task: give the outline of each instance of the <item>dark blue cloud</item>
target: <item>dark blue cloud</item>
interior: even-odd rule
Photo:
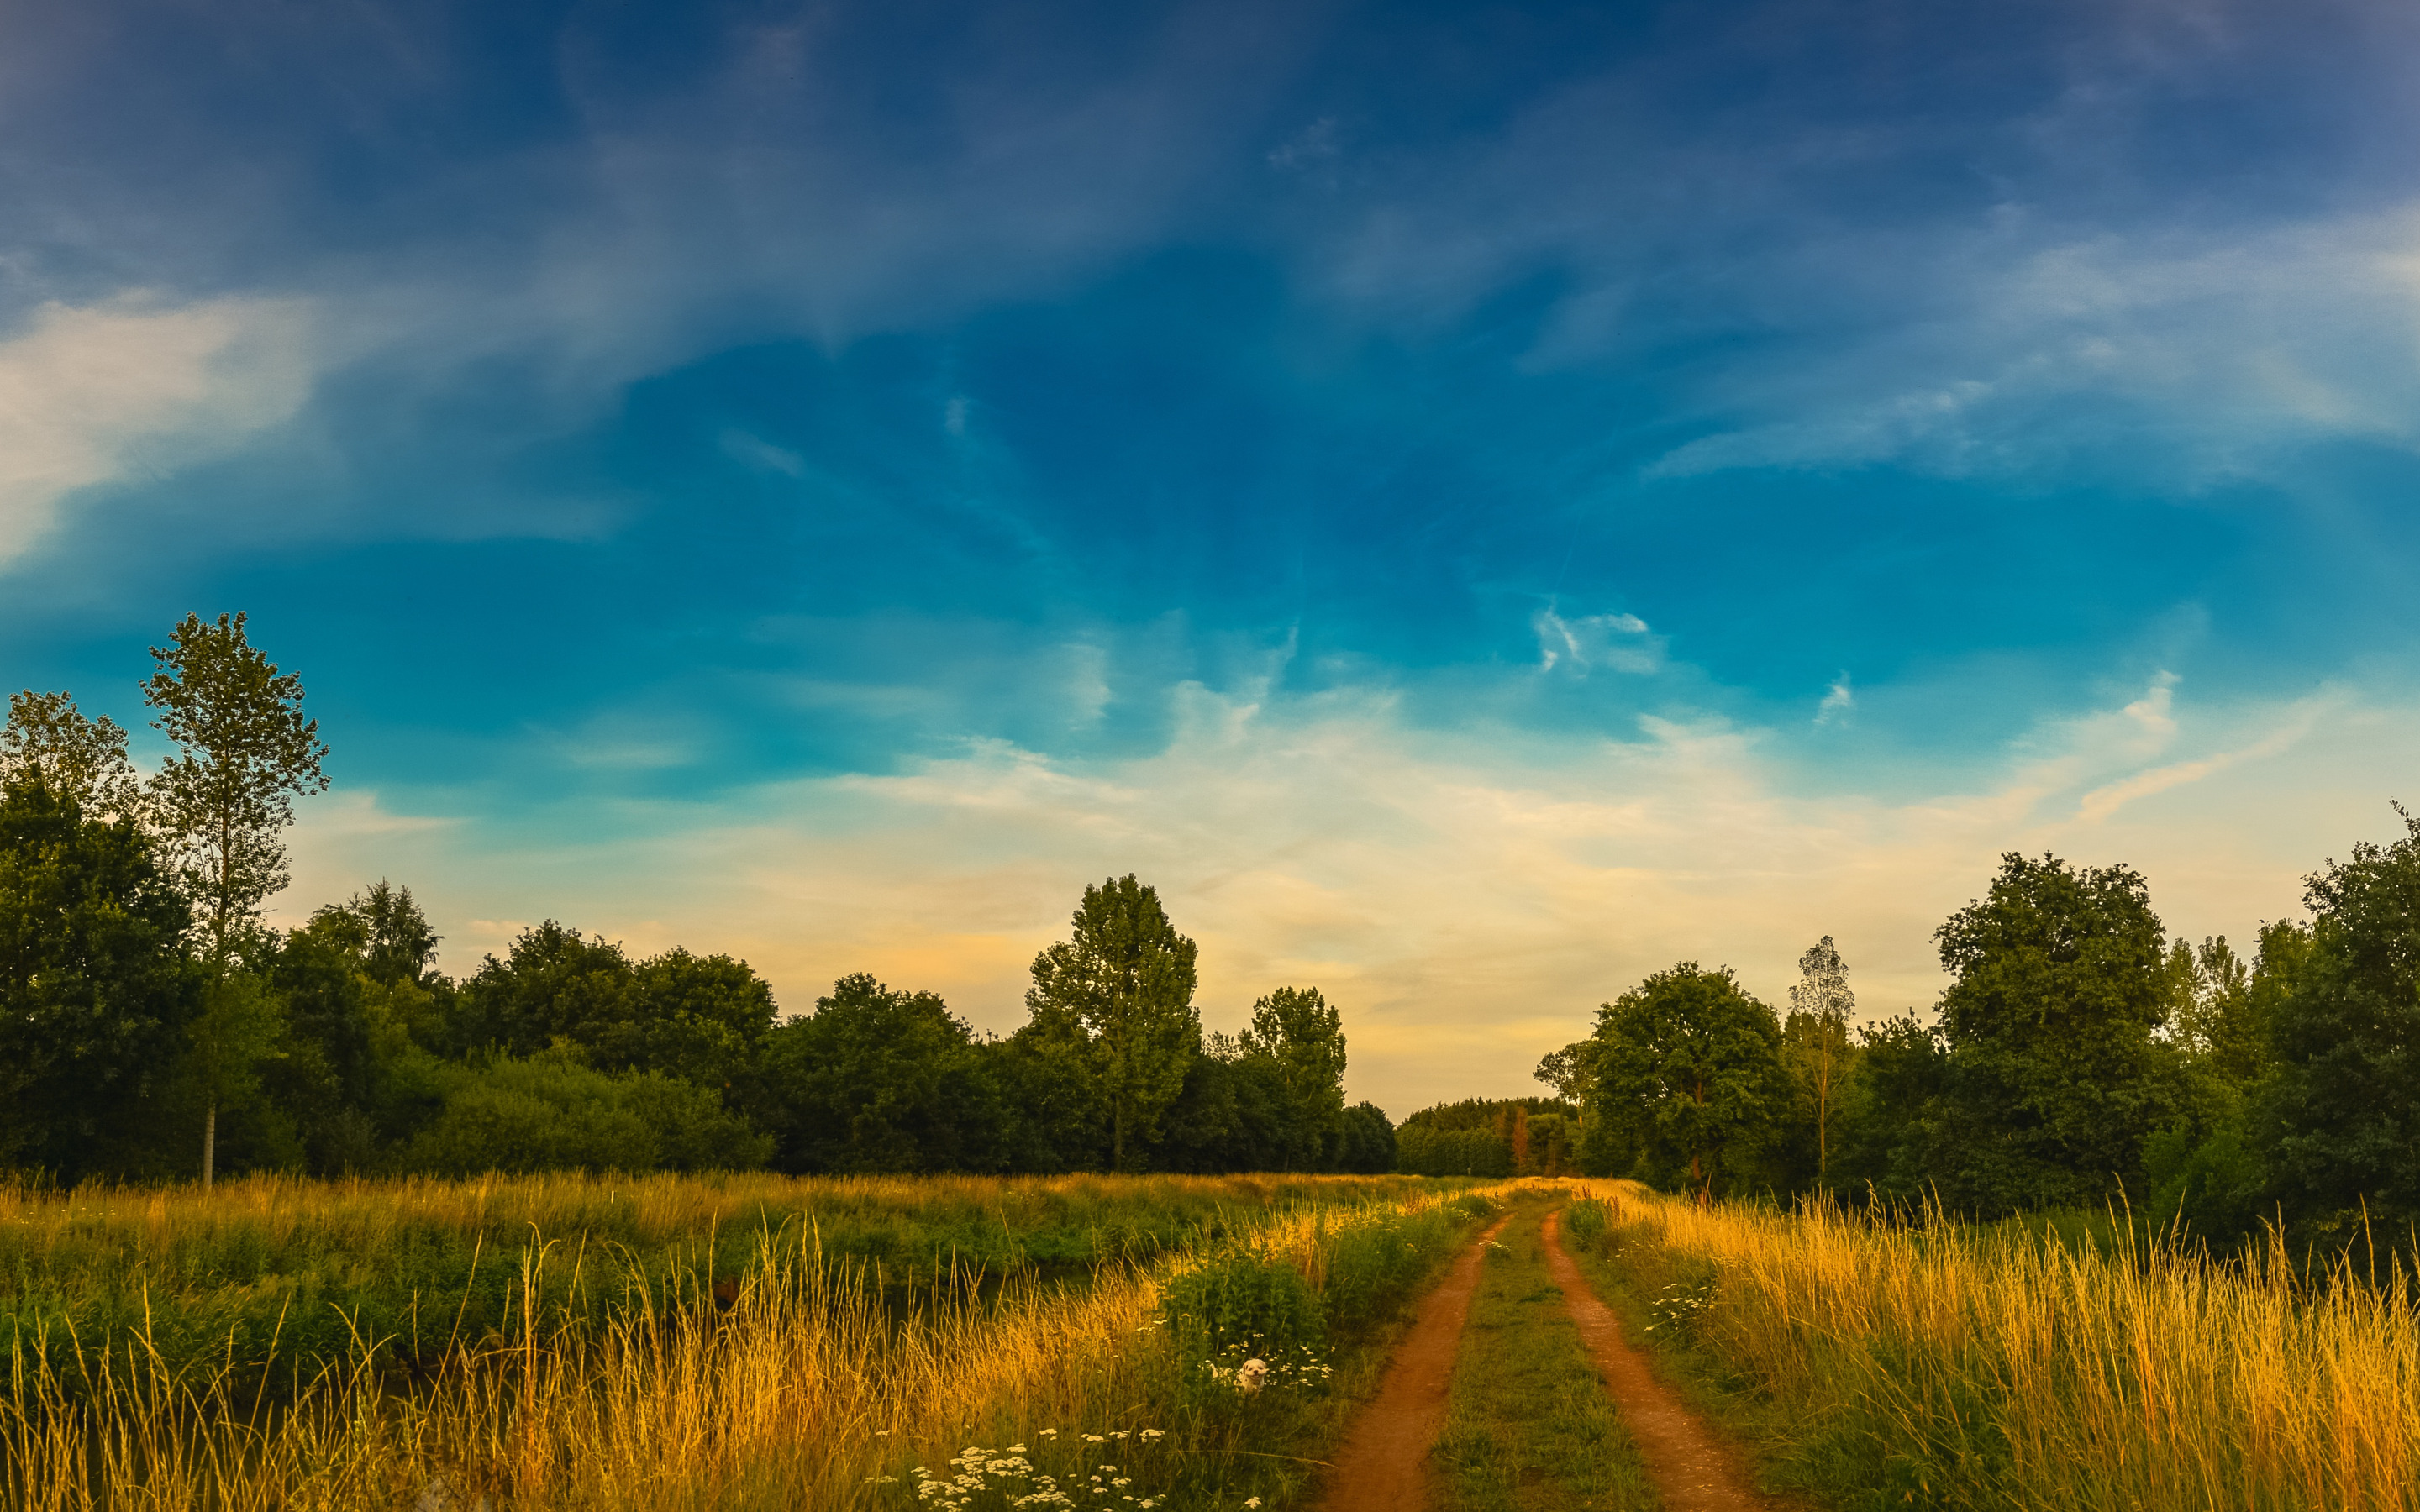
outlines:
[[[1865,698],[1857,729],[1799,735],[1808,763],[1984,748],[2102,678],[2174,664],[2222,688],[2286,690],[2405,645],[2412,440],[2394,415],[2420,388],[2388,264],[2413,186],[2411,21],[2394,7],[1776,5],[1605,8],[656,7],[63,8],[18,14],[0,136],[0,299],[13,305],[252,293],[313,301],[324,351],[312,403],[233,456],[156,476],[131,463],[14,570],[0,625],[15,681],[122,688],[140,671],[140,645],[187,608],[250,607],[272,649],[308,673],[352,778],[491,805],[700,792],[786,774],[885,769],[975,737],[1079,758],[1147,751],[1169,737],[1172,684],[1397,687],[1410,719],[1616,734],[1650,712],[1805,729],[1843,672]],[[1543,615],[1655,648],[1596,665],[1546,660]]]

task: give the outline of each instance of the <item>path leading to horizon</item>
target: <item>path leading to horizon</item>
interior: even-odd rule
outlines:
[[[1431,1512],[1440,1505],[1432,1454],[1447,1421],[1449,1391],[1489,1242],[1514,1220],[1509,1213],[1478,1237],[1420,1304],[1416,1320],[1390,1360],[1377,1393],[1354,1419],[1326,1483],[1320,1512]],[[1616,1317],[1595,1294],[1559,1242],[1559,1207],[1544,1216],[1542,1231],[1549,1273],[1658,1493],[1664,1512],[1760,1512],[1784,1504],[1756,1489],[1744,1453],[1727,1442],[1654,1374],[1646,1355],[1628,1342]]]

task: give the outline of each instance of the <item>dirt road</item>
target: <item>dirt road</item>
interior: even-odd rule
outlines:
[[[1454,1263],[1447,1277],[1422,1303],[1418,1319],[1391,1358],[1376,1396],[1361,1410],[1334,1462],[1321,1504],[1324,1512],[1419,1512],[1433,1504],[1429,1455],[1445,1423],[1450,1383],[1463,1331],[1481,1273],[1484,1244],[1511,1221],[1509,1216],[1495,1223]]]
[[[1559,1242],[1559,1211],[1547,1216],[1544,1228],[1549,1270],[1598,1367],[1668,1512],[1743,1512],[1783,1504],[1757,1491],[1739,1455],[1726,1444],[1653,1374],[1646,1357],[1628,1343],[1616,1318],[1596,1296]]]

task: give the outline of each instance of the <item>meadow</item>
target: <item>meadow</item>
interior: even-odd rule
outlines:
[[[773,1507],[1071,1505],[1224,1506],[1283,1499],[1311,1471],[1311,1454],[1379,1360],[1395,1312],[1491,1204],[1461,1183],[1383,1178],[723,1179],[552,1177],[479,1181],[317,1182],[257,1179],[216,1190],[12,1191],[0,1211],[11,1354],[0,1427],[9,1503],[31,1507]],[[1236,1383],[1247,1354],[1278,1363],[1276,1379]]]
[[[2116,1217],[2093,1236],[2072,1222],[1964,1227],[1933,1212],[1852,1211],[1819,1202],[1788,1211],[1747,1204],[1697,1205],[1622,1181],[1572,1211],[1565,1225],[1584,1273],[1714,1414],[1761,1446],[1771,1477],[1830,1506],[2067,1509],[2388,1509],[2420,1505],[2420,1327],[2412,1275],[2387,1247],[2301,1256],[2275,1241],[2219,1258],[2173,1231]]]

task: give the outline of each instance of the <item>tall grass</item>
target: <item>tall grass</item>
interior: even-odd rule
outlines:
[[[548,1311],[584,1304],[597,1325],[629,1292],[626,1280],[652,1284],[695,1270],[727,1281],[754,1264],[759,1233],[776,1231],[790,1244],[868,1260],[895,1301],[945,1276],[978,1273],[993,1284],[1039,1273],[1080,1281],[1104,1263],[1147,1260],[1252,1228],[1293,1205],[1364,1202],[1411,1189],[1418,1180],[1399,1178],[788,1178],[768,1175],[633,1178],[568,1174],[515,1178],[318,1181],[262,1176],[199,1189],[0,1186],[0,1338],[39,1339],[51,1364],[64,1371],[73,1352],[136,1339],[178,1366],[211,1360],[252,1366],[256,1387],[278,1356],[324,1361],[348,1357],[356,1329],[383,1338],[385,1367],[427,1372],[454,1342],[512,1330],[520,1303],[513,1257],[536,1237],[586,1245],[583,1290],[570,1288],[571,1267],[552,1267],[540,1280]]]
[[[1927,1213],[1919,1225],[1819,1204],[1791,1213],[1743,1206],[1699,1207],[1621,1183],[1603,1240],[1632,1294],[1658,1322],[1743,1374],[1796,1423],[1780,1453],[1807,1483],[1869,1504],[2028,1508],[2377,1509],[2420,1506],[2420,1330],[2412,1278],[2392,1257],[2341,1256],[2332,1267],[2307,1268],[2276,1242],[2244,1257],[2217,1260],[2168,1235],[2123,1227],[2114,1249],[1960,1226]]]
[[[939,1472],[969,1444],[1012,1446],[1064,1480],[1111,1454],[1139,1505],[1153,1483],[1215,1489],[1237,1447],[1235,1417],[1187,1407],[1157,1329],[1161,1276],[1185,1259],[1105,1262],[1085,1288],[1059,1288],[1033,1274],[992,1289],[944,1273],[903,1307],[869,1261],[758,1229],[746,1268],[722,1281],[703,1263],[659,1272],[610,1260],[613,1244],[532,1241],[498,1259],[520,1295],[508,1327],[476,1338],[454,1335],[431,1373],[400,1382],[380,1365],[385,1341],[362,1331],[344,1353],[311,1365],[280,1354],[291,1378],[273,1399],[257,1390],[255,1364],[231,1359],[208,1366],[170,1359],[135,1332],[97,1349],[70,1337],[66,1353],[21,1336],[0,1417],[0,1501],[34,1508],[852,1508],[917,1505],[918,1467]],[[1303,1205],[1269,1213],[1250,1236],[1256,1253],[1287,1255],[1307,1277],[1370,1269],[1368,1236],[1413,1225],[1440,1239],[1467,1227],[1467,1213],[1423,1189],[1374,1205],[1356,1183],[1334,1184],[1346,1205]],[[608,1283],[622,1291],[613,1307],[585,1306],[585,1292]],[[656,1187],[658,1201],[699,1200]]]

